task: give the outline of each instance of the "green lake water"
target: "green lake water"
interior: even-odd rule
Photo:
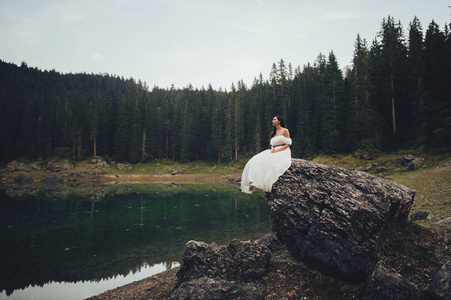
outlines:
[[[135,185],[107,187],[97,187],[81,191],[65,190],[49,191],[20,188],[0,190],[0,270],[0,299],[83,299],[177,266],[181,263],[185,244],[190,240],[227,244],[233,239],[257,239],[271,232],[271,218],[264,193],[242,194],[236,185],[185,185],[163,184],[159,185]]]

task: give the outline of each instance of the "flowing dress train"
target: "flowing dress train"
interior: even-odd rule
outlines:
[[[246,164],[241,177],[241,192],[252,194],[252,187],[256,187],[261,189],[266,192],[271,192],[272,186],[278,179],[291,165],[291,151],[289,147],[281,152],[271,153],[270,149],[261,152],[251,158]],[[271,146],[279,147],[286,144],[290,145],[292,144],[292,140],[283,136],[274,136],[270,142]]]

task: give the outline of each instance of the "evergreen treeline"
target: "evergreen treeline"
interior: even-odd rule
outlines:
[[[120,161],[134,162],[162,159],[186,161],[199,160],[230,160],[242,153],[256,153],[268,147],[272,116],[279,114],[284,116],[294,142],[292,150],[295,157],[321,153],[349,152],[365,145],[386,149],[426,144],[441,147],[449,147],[451,143],[451,36],[448,25],[442,30],[432,20],[424,35],[419,19],[413,18],[406,35],[401,25],[389,17],[383,20],[380,32],[371,44],[357,36],[352,64],[343,76],[333,52],[326,56],[320,54],[315,62],[295,69],[283,60],[273,64],[269,79],[265,80],[261,74],[249,88],[241,80],[229,90],[195,89],[190,85],[182,89],[163,89],[156,87],[150,90],[143,82],[106,75],[67,74],[30,68],[24,63],[20,66],[0,61],[0,131],[1,147],[0,160],[5,162],[22,157],[34,159],[59,154],[79,159],[96,155],[101,155]]]

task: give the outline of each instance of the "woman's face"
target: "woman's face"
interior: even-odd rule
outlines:
[[[276,125],[280,124],[280,122],[277,117],[274,117],[272,121],[272,125],[274,126],[278,126]]]

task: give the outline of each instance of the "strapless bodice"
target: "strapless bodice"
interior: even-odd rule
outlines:
[[[292,139],[290,138],[288,138],[282,135],[278,135],[280,136],[273,136],[275,137],[271,138],[270,143],[271,146],[285,145],[286,144],[291,145],[292,143]]]

